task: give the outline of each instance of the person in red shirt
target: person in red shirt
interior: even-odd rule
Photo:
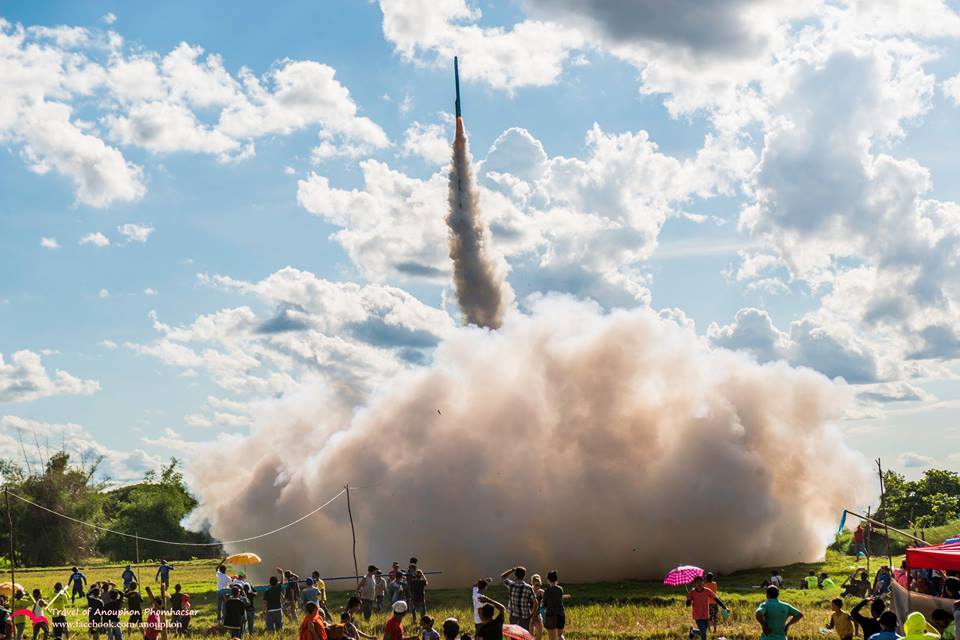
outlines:
[[[299,640],[327,640],[326,630],[323,619],[319,613],[319,608],[316,602],[311,601],[306,603],[304,610],[305,614],[300,626]]]
[[[707,640],[707,633],[710,622],[710,609],[709,605],[715,603],[726,611],[728,610],[726,606],[717,596],[715,592],[710,589],[704,587],[704,578],[701,576],[694,578],[693,587],[687,594],[687,605],[692,607],[692,616],[696,624],[701,640]]]
[[[408,609],[406,602],[402,600],[399,600],[392,605],[393,615],[386,623],[384,629],[383,640],[418,640],[417,636],[404,636],[403,631],[402,621]],[[302,637],[301,640],[306,640]]]

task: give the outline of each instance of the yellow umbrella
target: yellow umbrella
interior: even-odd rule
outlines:
[[[225,558],[224,563],[229,564],[236,565],[257,564],[262,562],[261,558],[256,553],[239,553],[230,555]]]
[[[19,590],[26,594],[25,588],[21,584],[17,583],[12,583],[8,581],[6,582],[0,583],[0,594],[12,597],[14,591]]]

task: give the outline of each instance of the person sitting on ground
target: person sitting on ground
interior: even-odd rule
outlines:
[[[840,598],[834,598],[831,602],[832,613],[826,628],[836,632],[840,640],[852,640],[855,634],[855,630],[853,622],[849,614],[843,611],[843,600]]]
[[[710,614],[709,605],[715,603],[725,610],[728,610],[726,606],[719,598],[713,590],[706,588],[703,576],[697,576],[693,582],[693,588],[688,592],[686,600],[686,605],[691,607],[692,616],[697,628],[697,631],[700,636],[701,640],[707,640],[707,634],[710,624]]]
[[[875,578],[873,588],[873,592],[875,596],[882,597],[889,591],[892,580],[892,575],[890,569],[887,565],[882,565],[878,571]]]
[[[369,634],[368,634],[359,629],[354,622],[352,614],[348,611],[344,611],[340,617],[340,624],[343,628],[343,637],[353,640],[357,640],[361,638],[373,640],[377,637]],[[330,632],[328,628],[328,640],[336,640]]]
[[[836,588],[836,583],[830,578],[826,572],[821,572],[818,578],[818,589],[824,590]]]
[[[779,600],[780,590],[772,586],[767,588],[766,594],[767,598],[756,610],[755,617],[762,630],[761,640],[786,640],[790,627],[803,618],[802,612],[793,606]]]
[[[420,640],[415,636],[404,636],[402,621],[407,612],[408,608],[405,601],[399,600],[392,605],[393,616],[386,622],[383,632],[382,640]]]
[[[299,636],[299,640],[327,640],[326,629],[319,611],[319,605],[314,601],[308,601],[304,607],[304,616],[300,625]]]
[[[480,611],[481,623],[477,627],[475,636],[476,640],[502,640],[503,636],[504,615],[505,606],[487,596],[484,595],[479,597],[482,604]]]
[[[809,570],[808,575],[804,577],[800,588],[810,590],[814,589],[818,589],[819,581],[817,576],[815,570]]]
[[[246,620],[246,613],[248,602],[244,596],[240,587],[235,585],[231,587],[228,597],[223,601],[222,618],[222,624],[230,638],[242,638]]]
[[[780,569],[775,569],[771,571],[771,575],[766,586],[775,586],[782,589],[784,584]]]
[[[435,621],[431,616],[423,615],[420,620],[420,626],[421,630],[420,635],[420,640],[440,640],[440,634],[434,628]]]
[[[954,576],[950,576],[944,582],[942,598],[955,600],[960,599],[960,579]]]
[[[851,618],[857,623],[862,631],[864,639],[868,639],[873,635],[880,631],[880,626],[879,619],[886,607],[885,603],[876,597],[863,600],[852,609],[850,613]],[[870,616],[865,616],[859,612],[869,603],[870,609]]]
[[[941,636],[928,630],[928,624],[926,619],[921,612],[914,612],[909,614],[903,624],[904,636],[904,640],[941,640]]]
[[[884,611],[878,618],[879,631],[868,636],[865,632],[864,635],[864,640],[897,640],[902,637],[896,632],[899,622],[897,615],[892,611]]]
[[[457,640],[458,635],[460,632],[460,627],[458,619],[453,617],[448,618],[442,623],[441,630],[443,640]]]

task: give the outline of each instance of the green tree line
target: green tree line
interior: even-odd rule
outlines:
[[[60,452],[51,456],[41,471],[27,471],[11,461],[0,460],[2,487],[33,502],[81,521],[122,532],[178,542],[208,543],[214,540],[205,532],[188,532],[181,523],[197,504],[195,497],[186,489],[177,459],[173,458],[160,472],[148,471],[142,482],[117,488],[109,488],[104,481],[95,479],[98,462],[80,467],[71,464],[69,454]],[[54,566],[78,563],[94,558],[105,558],[115,561],[133,561],[137,556],[135,539],[94,529],[37,508],[11,497],[10,508],[13,524],[14,558],[18,566]],[[222,551],[219,545],[192,547],[139,541],[140,559],[187,559],[193,557],[217,557]],[[9,562],[10,525],[4,504],[0,521],[0,554]]]
[[[885,520],[889,525],[899,528],[909,528],[922,529],[941,526],[950,521],[960,518],[960,473],[943,469],[928,469],[919,480],[907,480],[904,475],[891,471],[884,472],[884,504],[877,514],[878,519]]]

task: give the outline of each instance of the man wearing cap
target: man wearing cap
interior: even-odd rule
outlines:
[[[358,586],[357,592],[361,600],[361,610],[365,621],[369,621],[372,614],[376,593],[376,573],[380,570],[374,565],[369,565],[367,573],[361,580]],[[404,603],[404,612],[406,612],[406,603]]]
[[[301,608],[305,608],[308,602],[312,602],[317,603],[319,610],[319,590],[315,585],[315,583],[312,577],[308,577],[305,582],[306,586],[300,592],[300,600]]]
[[[407,602],[400,600],[392,605],[393,615],[387,622],[384,628],[383,640],[418,640],[416,635],[408,637],[404,636],[402,622],[403,618],[407,612]]]

